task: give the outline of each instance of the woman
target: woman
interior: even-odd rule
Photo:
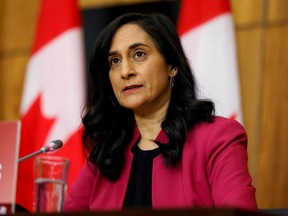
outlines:
[[[83,119],[85,130],[83,137],[83,144],[90,152],[87,162],[76,181],[71,188],[65,200],[65,211],[102,210],[119,210],[124,208],[139,207],[154,208],[231,207],[256,210],[255,189],[251,184],[251,179],[247,167],[247,139],[245,131],[241,125],[235,121],[214,116],[214,104],[210,101],[197,99],[194,80],[175,28],[168,18],[160,14],[132,14],[123,15],[117,18],[104,29],[95,44],[90,64],[90,73],[94,89],[90,95]]]

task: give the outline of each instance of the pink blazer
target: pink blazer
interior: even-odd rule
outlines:
[[[200,123],[188,132],[181,161],[174,167],[165,167],[161,154],[153,160],[152,187],[152,201],[153,209],[174,208],[184,208],[205,207],[203,208],[228,207],[239,208],[251,210],[256,210],[257,206],[255,196],[255,189],[251,184],[251,178],[248,171],[247,164],[247,137],[244,129],[238,122],[220,117],[216,117],[213,123]],[[94,165],[89,162],[85,164],[76,181],[71,187],[69,192],[66,197],[64,207],[64,211],[72,211],[121,210],[124,201],[125,193],[127,188],[133,157],[131,151],[131,147],[136,143],[140,136],[139,130],[135,127],[133,136],[129,144],[129,148],[126,152],[126,160],[121,177],[117,181],[113,182],[102,176]],[[164,144],[168,138],[163,130],[161,131],[156,139]]]

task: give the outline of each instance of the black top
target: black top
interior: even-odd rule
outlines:
[[[153,159],[160,154],[160,149],[158,148],[151,150],[144,151],[139,148],[137,144],[132,148],[132,152],[134,155],[133,162],[131,172],[128,186],[123,206],[123,208],[152,208],[152,173]]]

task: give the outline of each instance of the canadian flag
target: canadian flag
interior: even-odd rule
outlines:
[[[241,97],[239,83],[238,70],[233,20],[230,9],[229,0],[182,0],[181,2],[178,23],[178,31],[185,51],[190,61],[192,69],[197,81],[199,93],[198,97],[211,99],[215,102],[216,114],[235,119],[242,123]]]
[[[81,119],[81,112],[86,98],[84,52],[80,13],[76,0],[42,0],[39,15],[35,38],[30,59],[28,64],[20,112],[22,123],[20,150],[20,158],[40,149],[45,144],[51,141],[59,139],[63,141],[64,147],[53,154],[70,159],[70,171],[68,181],[68,187],[74,180],[83,164],[84,160],[83,151],[81,141],[82,130]],[[34,211],[34,184],[33,159],[29,159],[19,163],[18,173],[16,203],[32,212]]]

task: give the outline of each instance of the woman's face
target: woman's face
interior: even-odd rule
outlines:
[[[151,37],[141,28],[135,24],[125,24],[117,30],[113,38],[109,52],[108,59],[110,66],[109,76],[114,93],[120,105],[131,110],[145,114],[156,111],[162,107],[168,104],[171,96],[171,90],[169,80],[169,76],[174,75],[171,65],[166,64],[165,60],[156,47]]]

